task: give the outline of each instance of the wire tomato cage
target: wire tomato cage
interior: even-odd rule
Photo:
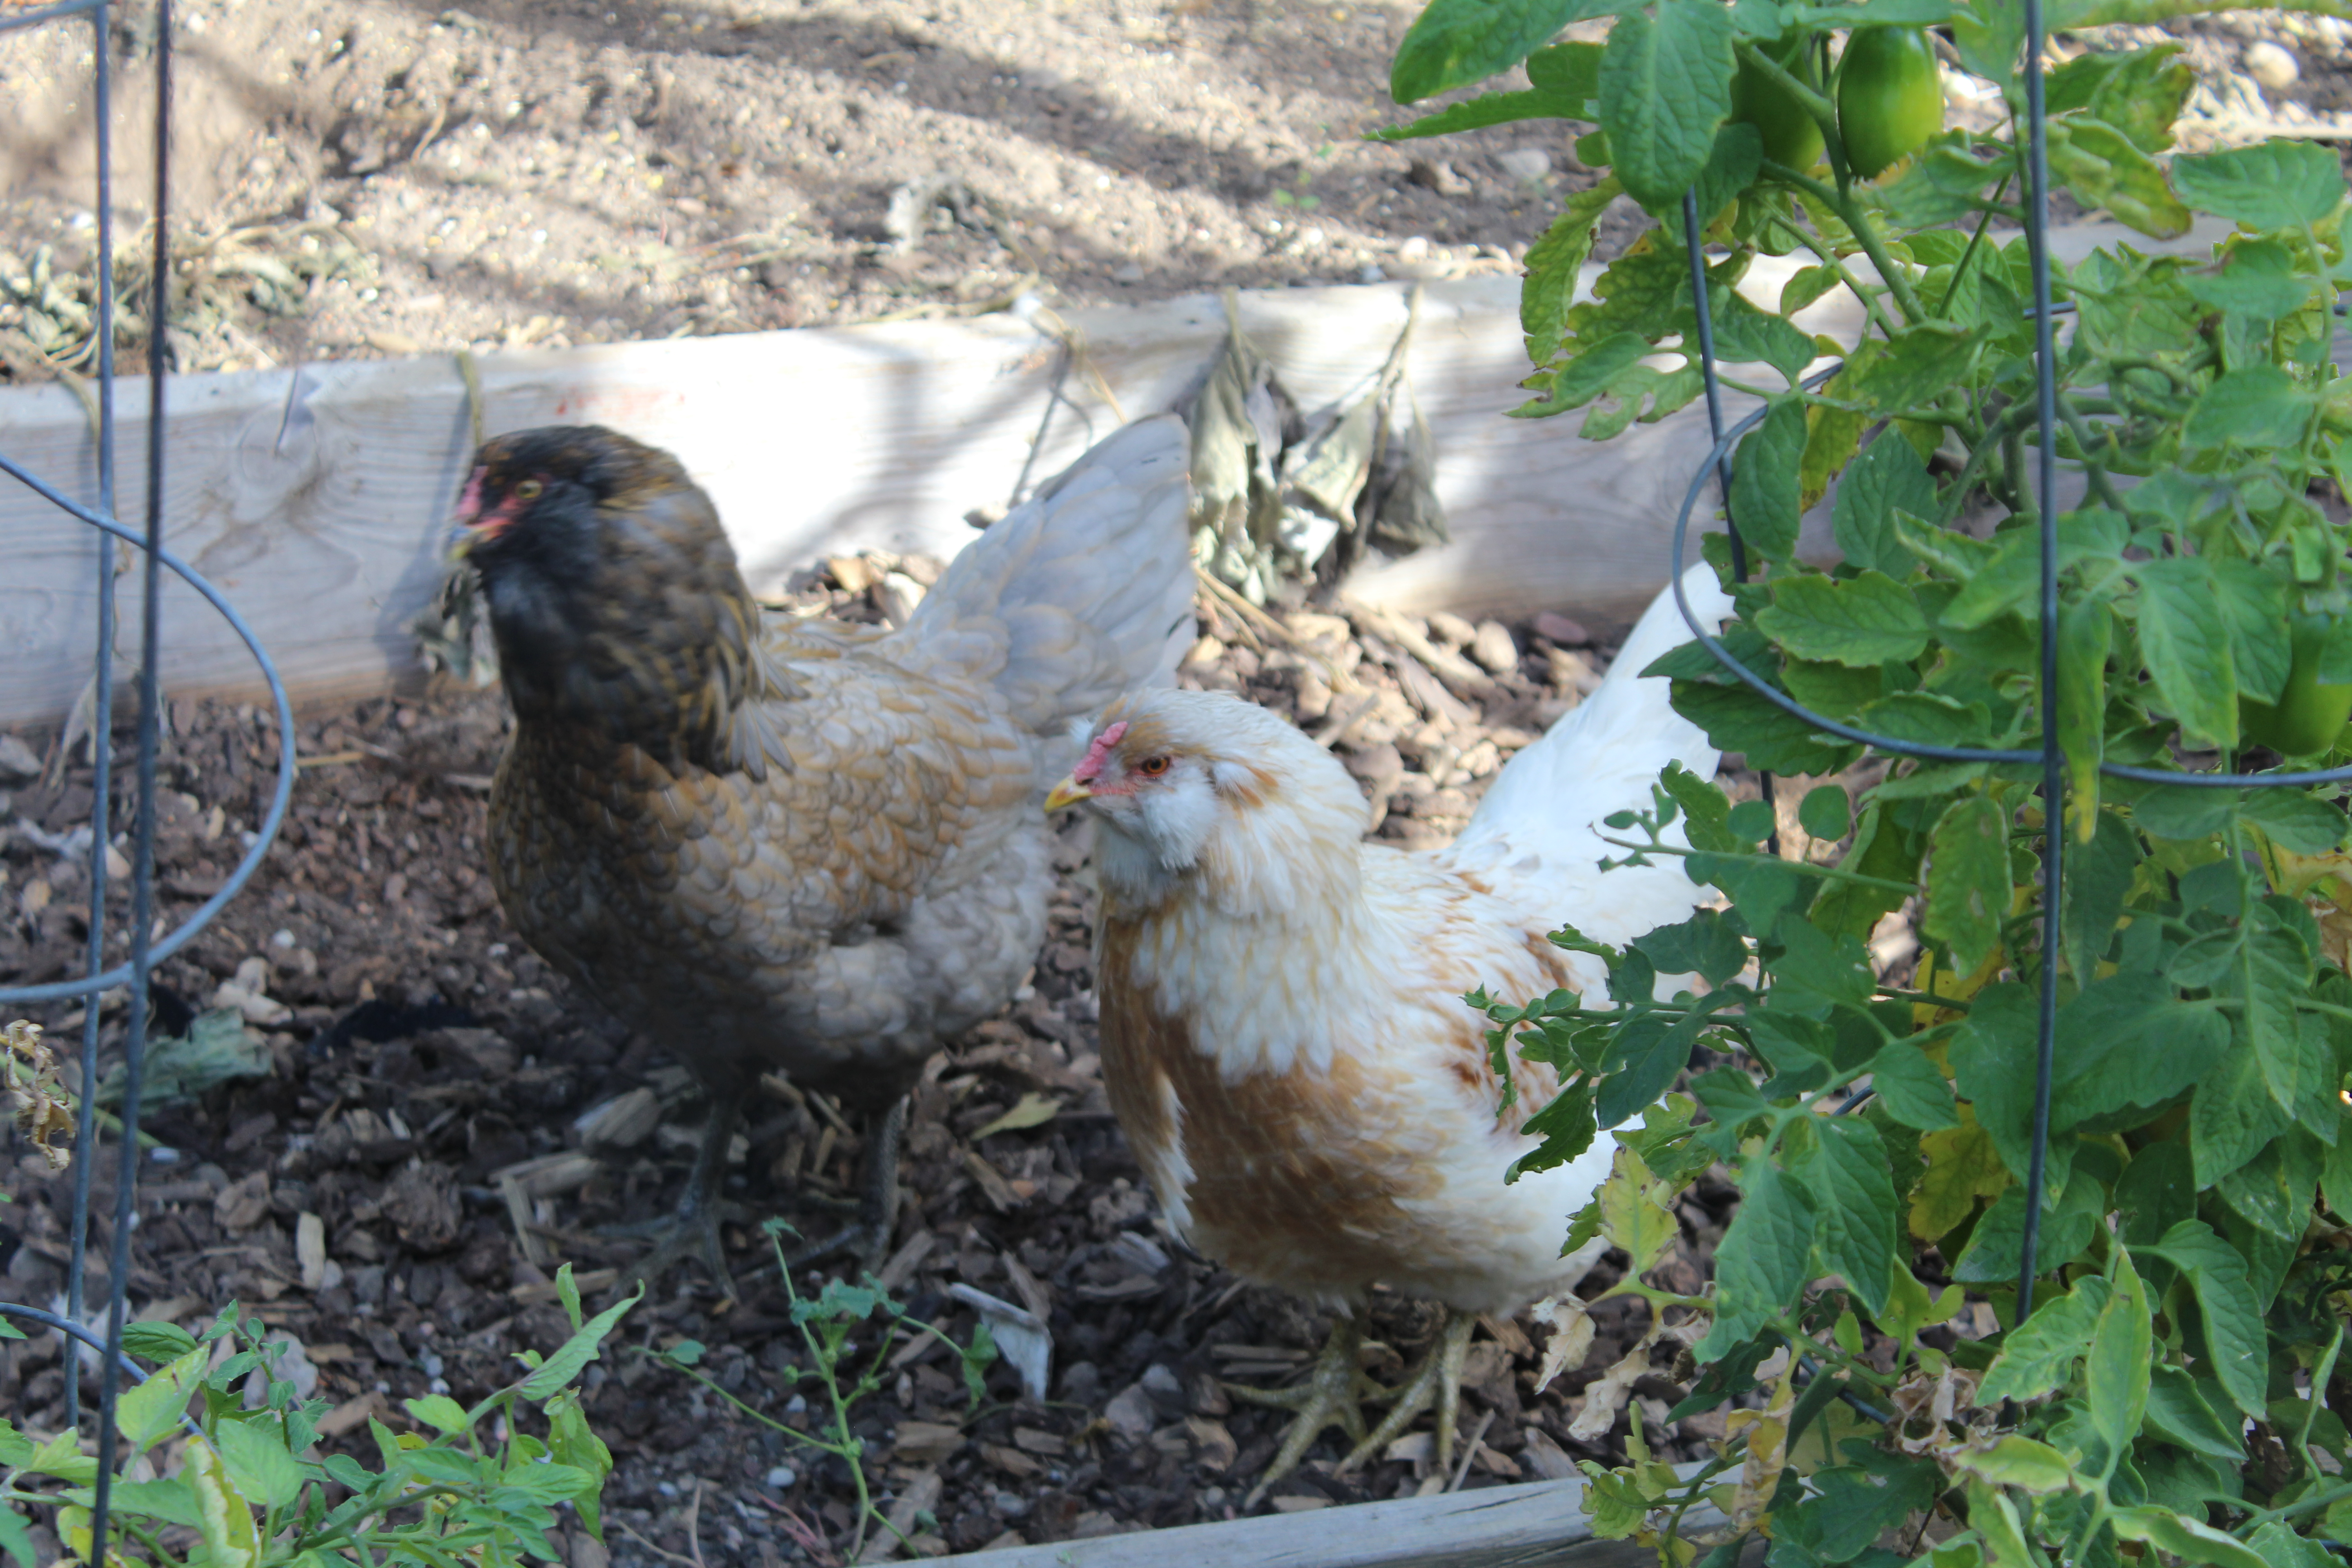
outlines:
[[[2016,1321],[2021,1323],[2032,1311],[2045,1187],[2058,995],[2055,934],[2063,898],[2064,762],[2058,737],[2057,626],[2059,616],[2056,481],[2057,374],[2052,274],[2048,246],[2049,177],[2042,58],[2046,36],[2042,0],[2023,0],[2028,189],[2024,210],[2035,329],[2037,523],[2039,539],[2039,703],[2042,722],[2038,746],[2008,749],[1940,745],[1877,734],[1812,711],[1742,663],[1706,629],[1691,608],[1680,574],[1691,522],[1712,477],[1720,486],[1735,581],[1748,580],[1748,559],[1730,505],[1733,448],[1770,410],[1764,405],[1726,428],[1717,367],[1700,214],[1693,193],[1683,196],[1683,224],[1712,448],[1696,471],[1675,520],[1668,577],[1677,606],[1696,640],[1719,665],[1769,703],[1821,731],[1895,756],[1936,762],[2040,765],[2044,805],[2042,831],[2042,961],[2039,976],[2036,1067]],[[2352,766],[2294,772],[2186,772],[2101,761],[2101,774],[2146,784],[2209,788],[2296,787],[2352,781]],[[1801,390],[1815,391],[1843,369],[1843,361],[1802,378]]]
[[[56,1331],[69,1342],[62,1361],[68,1423],[78,1430],[82,1421],[79,1345],[97,1352],[96,1474],[91,1499],[89,1562],[105,1562],[121,1390],[145,1378],[122,1350],[137,1185],[139,1115],[146,1053],[149,981],[155,967],[190,942],[248,882],[275,839],[290,798],[296,766],[290,704],[278,671],[253,630],[218,589],[163,544],[170,264],[169,189],[173,41],[170,0],[155,0],[152,299],[148,302],[144,530],[135,530],[118,517],[110,31],[111,0],[67,0],[0,17],[0,35],[87,17],[91,28],[95,247],[94,502],[79,501],[0,451],[0,468],[62,512],[100,531],[95,567],[96,637],[90,732],[93,772],[85,974],[77,980],[0,987],[0,1008],[84,998],[65,1312],[0,1300],[0,1316]],[[278,730],[279,752],[273,795],[245,853],[220,888],[174,930],[154,931],[154,846],[162,709],[162,585],[167,569],[224,617],[251,652],[268,686]],[[134,685],[137,706],[129,909],[119,929],[128,958],[108,968],[107,860],[114,835],[112,823],[116,540],[142,551],[140,661]],[[102,994],[126,988],[121,1104],[101,1331],[87,1300],[92,1178],[100,1130],[95,1104]]]

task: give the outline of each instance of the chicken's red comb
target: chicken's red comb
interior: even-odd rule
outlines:
[[[1122,740],[1129,728],[1128,721],[1119,721],[1107,727],[1090,744],[1083,759],[1073,772],[1072,777],[1081,783],[1088,783],[1099,775],[1108,759],[1109,751]]]

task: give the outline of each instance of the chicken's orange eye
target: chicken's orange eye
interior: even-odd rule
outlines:
[[[514,488],[512,494],[518,500],[525,501],[535,500],[543,493],[544,484],[534,478],[519,482]]]
[[[1166,773],[1171,766],[1171,759],[1165,755],[1155,755],[1145,759],[1138,764],[1137,770],[1142,776],[1156,778]]]

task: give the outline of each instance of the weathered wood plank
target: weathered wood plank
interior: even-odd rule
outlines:
[[[1034,440],[1052,392],[1058,351],[1025,321],[1002,316],[494,355],[481,361],[486,426],[494,432],[555,421],[597,420],[675,449],[713,493],[754,585],[768,585],[819,556],[868,546],[950,553],[971,537],[959,519],[971,506],[1005,500],[1034,446],[1034,478],[1053,472],[1118,422],[1088,375],[1073,373],[1043,444]],[[446,517],[469,449],[463,389],[453,361],[437,357],[177,378],[172,384],[165,514],[172,546],[214,580],[251,620],[301,700],[332,700],[383,689],[415,663],[405,626],[435,584]],[[1575,440],[1569,422],[1507,420],[1525,371],[1514,279],[1486,278],[1429,284],[1410,370],[1440,451],[1439,488],[1456,532],[1450,546],[1363,573],[1351,588],[1362,598],[1415,611],[1521,612],[1552,606],[1608,619],[1633,611],[1664,582],[1670,517],[1707,444],[1697,406],[1599,446]],[[8,542],[0,595],[0,724],[43,720],[61,712],[88,679],[94,629],[96,537],[20,486],[0,481],[0,536]],[[1378,365],[1405,317],[1407,286],[1265,291],[1243,297],[1244,321],[1310,411],[1336,400]],[[1071,312],[1109,387],[1129,417],[1169,406],[1199,378],[1225,330],[1220,303],[1206,294],[1139,308]],[[96,500],[94,446],[79,404],[56,386],[0,391],[0,450],[85,503]],[[173,691],[255,689],[250,660],[233,635],[189,593],[167,600],[165,679]],[[145,383],[130,377],[121,384],[118,481],[123,515],[142,516]],[[1807,312],[1808,329],[1850,336],[1857,311],[1842,293]],[[1742,287],[1769,303],[1796,263],[1763,258]],[[2062,253],[2086,251],[2098,231],[2063,235]]]
[[[1637,1568],[1655,1562],[1655,1552],[1629,1542],[1597,1539],[1580,1505],[1585,1485],[1580,1480],[1534,1482],[1427,1498],[1416,1498],[952,1556],[934,1561],[952,1568],[1195,1568],[1202,1564],[1249,1564],[1253,1568]],[[1701,1503],[1685,1518],[1693,1532],[1720,1528],[1726,1521],[1713,1507]]]

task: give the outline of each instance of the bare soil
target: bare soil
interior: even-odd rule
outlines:
[[[291,816],[251,886],[156,978],[155,1026],[167,1035],[243,989],[271,1070],[151,1112],[129,1295],[141,1314],[200,1323],[235,1299],[302,1344],[342,1443],[428,1390],[475,1398],[510,1375],[513,1351],[557,1345],[567,1331],[548,1278],[563,1259],[594,1281],[635,1254],[598,1227],[661,1215],[681,1187],[702,1109],[683,1072],[556,980],[509,930],[481,868],[484,789],[509,722],[498,693],[446,689],[309,719]],[[1002,1364],[976,1416],[944,1352],[907,1358],[857,1416],[879,1490],[927,1501],[938,1526],[915,1531],[928,1553],[1229,1518],[1276,1446],[1277,1417],[1231,1400],[1216,1378],[1270,1384],[1303,1371],[1328,1321],[1191,1256],[1166,1236],[1105,1102],[1098,1072],[1083,826],[1066,828],[1050,940],[1022,997],[940,1057],[917,1096],[903,1178],[909,1196],[884,1279],[915,1312],[968,1341],[975,1318],[947,1289],[965,1283],[1045,1317],[1055,1342],[1052,1399],[1032,1403]],[[728,1308],[691,1268],[635,1310],[588,1382],[590,1415],[620,1460],[607,1493],[613,1561],[652,1563],[654,1546],[709,1563],[827,1562],[850,1537],[849,1479],[638,1353],[688,1335],[711,1346],[708,1370],[738,1398],[789,1425],[803,1349],[756,1222],[775,1214],[821,1235],[854,1188],[857,1142],[781,1097],[755,1111],[730,1190],[745,1221],[729,1236],[744,1299]],[[1207,605],[1187,681],[1240,690],[1325,736],[1384,807],[1379,837],[1409,847],[1450,840],[1500,764],[1591,685],[1610,653],[1555,616],[1509,635],[1509,661],[1452,696],[1396,637],[1422,637],[1462,662],[1473,627],[1297,614],[1247,626]],[[86,937],[89,763],[29,735],[44,771],[0,798],[0,980],[37,981],[76,973]],[[1482,1433],[1464,1486],[1559,1475],[1578,1458],[1621,1459],[1626,1412],[1588,1442],[1569,1435],[1589,1385],[1647,1326],[1623,1303],[1606,1303],[1587,1363],[1537,1392],[1543,1333],[1494,1323],[1474,1347],[1463,1438]],[[158,880],[173,921],[219,886],[268,795],[276,742],[253,710],[175,701],[165,742]],[[19,1145],[0,1219],[0,1295],[47,1306],[62,1289],[70,1185]],[[1428,1470],[1410,1451],[1341,1479],[1329,1444],[1265,1506],[1293,1510],[1413,1492]],[[0,1349],[0,1409],[45,1430],[63,1420],[56,1336]],[[660,1106],[659,1122],[596,1144],[518,1221],[503,1181],[582,1150],[583,1114],[631,1097]],[[1720,1413],[1663,1428],[1684,1388],[1662,1372],[1633,1385],[1653,1439],[1680,1457],[1719,1430]],[[1696,1289],[1732,1194],[1711,1182],[1684,1205],[1685,1247],[1667,1272]],[[1432,1309],[1381,1296],[1371,1317],[1391,1375],[1432,1339]],[[810,580],[801,599],[875,619],[877,598]],[[306,1283],[294,1237],[305,1214],[322,1221],[328,1266]],[[1042,1125],[975,1136],[1031,1094],[1055,1108]],[[79,1041],[76,1010],[35,1014],[61,1046]],[[1334,699],[1324,673],[1336,665],[1365,690]],[[121,1031],[120,996],[102,1017],[110,1063]],[[572,1564],[603,1561],[575,1534]]]

